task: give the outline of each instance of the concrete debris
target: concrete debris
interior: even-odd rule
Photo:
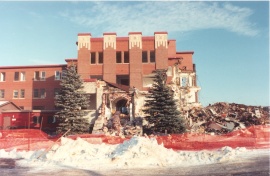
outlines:
[[[245,129],[250,126],[257,125],[265,125],[270,124],[269,117],[269,107],[250,106],[239,104],[231,103],[219,102],[212,105],[205,107],[195,107],[187,111],[182,112],[182,116],[186,117],[187,127],[187,131],[191,133],[209,134],[214,135],[225,134],[235,130]],[[114,112],[111,118],[105,119],[100,130],[97,131],[97,133],[101,133],[110,136],[119,136],[123,137],[140,136],[143,134],[143,126],[149,125],[145,119],[140,117],[136,117],[131,121],[129,115],[122,114],[118,111]],[[100,121],[101,123],[104,121]]]
[[[247,127],[254,125],[264,125],[269,124],[269,107],[248,106],[246,105],[231,103],[220,102],[210,105],[204,108],[193,108],[185,112],[188,124],[188,128],[189,132],[198,133],[220,134],[224,134],[232,131],[240,129],[244,129]]]
[[[104,134],[108,136],[119,136],[124,137],[141,136],[142,134],[142,129],[143,119],[139,117],[135,118],[131,121],[130,120],[129,116],[125,116],[118,111],[116,111],[113,116],[105,122],[101,132],[100,130],[98,133]]]

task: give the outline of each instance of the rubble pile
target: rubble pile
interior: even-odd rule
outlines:
[[[240,129],[244,129],[247,127],[254,125],[264,125],[269,124],[269,107],[251,106],[239,104],[231,103],[219,102],[212,105],[210,105],[204,108],[193,108],[186,112],[186,116],[188,123],[188,129],[190,132],[201,133],[205,133],[224,134],[236,130]]]
[[[134,119],[131,122],[129,118],[129,116],[121,116],[120,112],[118,111],[116,111],[112,117],[103,125],[105,125],[102,130],[102,134],[103,133],[108,136],[119,136],[126,137],[137,136],[141,136],[142,134],[142,123],[143,119],[139,117]]]
[[[181,113],[185,115],[186,121],[187,131],[191,133],[210,134],[216,134],[216,135],[228,133],[235,130],[247,129],[245,128],[256,125],[270,125],[269,114],[269,107],[254,106],[250,106],[241,104],[231,103],[219,102],[212,105],[205,107],[195,107],[189,110]],[[106,120],[99,132],[104,134],[108,136],[119,136],[123,137],[142,136],[144,132],[143,131],[143,127],[149,123],[145,119],[140,117],[136,117],[131,121],[128,115],[123,116],[119,111],[116,111],[110,119]]]
[[[138,117],[139,118],[135,118],[132,122],[126,124],[123,130],[124,131],[124,135],[129,136],[141,136],[142,134],[142,123],[143,119]]]

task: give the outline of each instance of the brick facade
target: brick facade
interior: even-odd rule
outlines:
[[[11,101],[19,107],[25,110],[47,110],[55,111],[54,102],[55,93],[60,87],[60,82],[61,74],[66,67],[72,63],[77,64],[78,72],[85,81],[95,83],[96,80],[103,80],[107,83],[113,85],[120,84],[131,88],[135,87],[137,90],[147,92],[151,83],[151,77],[155,69],[168,69],[167,75],[168,75],[167,83],[178,85],[178,87],[182,85],[184,79],[189,80],[188,87],[191,87],[188,97],[193,97],[186,102],[189,103],[198,103],[198,93],[199,89],[196,84],[196,72],[192,57],[194,52],[190,51],[176,52],[176,40],[168,39],[168,32],[155,32],[153,36],[143,36],[141,32],[130,32],[127,37],[118,37],[116,33],[103,33],[103,37],[98,38],[92,37],[91,33],[82,33],[78,34],[77,49],[78,54],[76,59],[66,59],[67,64],[59,65],[7,66],[0,66],[0,100]],[[97,88],[91,94],[91,100],[94,113],[98,112],[101,102],[102,90]],[[186,96],[179,88],[179,93],[180,99]],[[94,96],[96,100],[92,100]]]

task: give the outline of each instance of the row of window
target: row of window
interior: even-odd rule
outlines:
[[[154,63],[155,61],[155,51],[142,51],[142,63]],[[116,63],[129,63],[129,52],[127,51],[117,51],[116,54]],[[91,52],[90,61],[91,64],[103,64],[103,53],[101,52]]]
[[[46,98],[46,90],[43,88],[39,89],[33,89],[33,98]],[[21,98],[25,98],[25,89],[21,89],[19,90],[13,90],[13,97],[14,99]],[[5,91],[4,89],[0,89],[0,98],[5,98]],[[54,91],[54,96],[56,96],[58,94],[60,89],[59,88],[55,88]]]
[[[35,71],[34,74],[34,81],[45,81],[46,79],[46,72],[44,71]],[[25,81],[26,79],[26,73],[24,72],[14,72],[14,81]],[[62,71],[55,71],[55,80],[60,80],[62,77],[64,73],[64,71],[60,72]],[[0,81],[6,81],[6,73],[4,72],[0,72]]]
[[[43,117],[41,116],[33,116],[33,123],[36,124],[41,124],[43,120]],[[57,122],[56,118],[53,116],[48,116],[47,119],[47,124],[53,124]]]

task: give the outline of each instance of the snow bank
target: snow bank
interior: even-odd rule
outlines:
[[[74,140],[62,137],[60,145],[56,144],[48,151],[43,150],[24,152],[19,152],[15,150],[8,152],[4,150],[0,150],[0,158],[23,158],[17,162],[20,166],[29,167],[34,167],[35,169],[48,170],[54,170],[63,167],[69,167],[81,169],[98,170],[128,168],[174,167],[209,164],[234,159],[247,153],[252,154],[251,150],[248,153],[245,147],[233,149],[229,147],[224,147],[218,150],[210,151],[206,150],[200,151],[175,151],[171,149],[168,149],[158,144],[155,138],[134,137],[121,144],[114,145],[98,144],[91,144],[80,138]]]

